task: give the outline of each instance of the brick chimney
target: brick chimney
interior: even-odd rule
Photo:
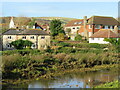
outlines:
[[[84,16],[84,35],[87,40],[88,38],[88,32],[86,27],[87,23],[87,16]]]

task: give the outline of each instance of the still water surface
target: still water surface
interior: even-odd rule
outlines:
[[[97,85],[107,82],[114,81],[112,80],[117,80],[118,78],[118,72],[114,70],[107,70],[103,71],[91,72],[77,73],[79,72],[75,73],[70,73],[63,75],[59,77],[55,77],[55,79],[51,80],[52,79],[48,79],[46,80],[47,79],[36,80],[28,84],[28,89],[31,88],[90,88]]]

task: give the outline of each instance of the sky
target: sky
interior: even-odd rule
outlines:
[[[116,18],[117,16],[118,18],[118,2],[2,2],[2,12],[0,16],[14,16],[18,17],[18,16],[35,17],[63,17],[78,18],[80,19],[84,17],[85,16],[90,17],[94,15],[101,16],[111,16]]]

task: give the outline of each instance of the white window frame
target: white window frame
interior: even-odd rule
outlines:
[[[12,39],[12,37],[10,36],[8,36],[8,39]]]
[[[35,39],[35,37],[33,36],[31,36],[30,39]]]
[[[91,40],[94,40],[94,38],[91,38]]]
[[[105,25],[104,29],[108,29],[108,27],[109,26]]]
[[[6,44],[7,48],[11,48],[12,46],[10,44]]]
[[[41,39],[45,39],[45,36],[41,36]]]
[[[26,36],[22,36],[22,40],[23,39],[26,39]],[[24,38],[24,37],[25,37],[25,38]]]
[[[36,48],[36,44],[32,44],[31,48]]]

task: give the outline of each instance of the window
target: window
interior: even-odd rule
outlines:
[[[96,30],[97,29],[100,29],[100,25],[95,25]]]
[[[82,24],[82,21],[78,23],[78,24]]]
[[[79,29],[79,27],[76,28]]]
[[[10,36],[8,36],[8,39],[12,39],[12,37]]]
[[[31,48],[36,48],[36,45],[34,44],[32,44]]]
[[[94,38],[90,38],[93,40],[94,40]]]
[[[73,23],[76,24],[77,24],[77,22]]]
[[[12,47],[11,44],[7,44],[7,46],[6,44],[7,48],[11,48]]]
[[[22,39],[26,39],[26,36],[23,36]]]
[[[118,26],[118,30],[120,30],[120,26]]]
[[[43,37],[42,35],[41,39],[45,39],[44,35]]]
[[[89,25],[89,29],[93,28],[92,27],[92,25]]]
[[[106,25],[104,29],[108,29],[108,25],[107,27]]]
[[[31,36],[30,39],[34,39],[34,36]]]
[[[108,29],[110,29],[110,26],[108,26]]]
[[[74,27],[73,29],[75,29]]]
[[[114,29],[114,26],[110,26],[110,29]]]

